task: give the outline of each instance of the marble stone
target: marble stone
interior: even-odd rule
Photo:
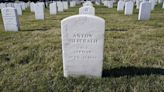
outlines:
[[[162,7],[164,10],[164,1]]]
[[[63,12],[64,11],[63,4],[60,0],[59,2],[58,0],[57,5],[58,12]]]
[[[35,6],[35,19],[40,20],[44,20],[44,3],[43,3],[39,2],[41,3],[36,3]]]
[[[6,7],[6,4],[5,3],[1,3],[0,5],[0,9],[2,9]]]
[[[65,11],[66,10],[68,9],[68,2],[66,1],[61,2],[63,3],[63,7]]]
[[[21,16],[22,14],[22,8],[20,3],[15,3],[14,6],[17,11],[18,15]]]
[[[123,0],[119,0],[117,7],[117,11],[123,11],[124,10],[125,2]]]
[[[90,15],[75,15],[70,17],[69,17],[62,20],[61,23],[62,44],[63,63],[64,71],[64,76],[66,77],[70,76],[75,77],[81,76],[92,77],[100,77],[102,76],[103,60],[104,39],[105,25],[105,20],[99,17]]]
[[[132,15],[133,14],[133,10],[134,4],[132,1],[129,1],[125,3],[125,15]]]
[[[56,2],[52,2],[54,3],[51,3],[49,7],[50,7],[50,15],[56,15],[57,13],[57,9]]]
[[[113,8],[113,1],[108,1],[107,4],[108,9],[109,8]]]
[[[156,0],[151,0],[149,1],[151,4],[151,10],[154,10],[156,2],[154,1]]]
[[[80,8],[79,9],[79,14],[86,14],[91,15],[95,15],[95,8],[91,6],[84,6]]]
[[[8,3],[7,2],[6,7],[13,7],[13,3]]]
[[[26,8],[26,6],[24,2],[19,3],[21,4],[22,11],[23,10],[27,9]]]
[[[75,1],[71,1],[70,3],[70,7],[75,7],[76,3]]]
[[[151,11],[151,3],[150,3],[147,1],[143,1],[140,6],[138,18],[138,20],[149,20],[150,19]]]
[[[30,5],[30,10],[31,12],[35,12],[35,3],[31,2]]]
[[[11,7],[8,7],[4,8],[1,10],[3,22],[4,23],[4,27],[5,31],[19,31],[20,30],[19,19],[15,8]]]
[[[89,1],[87,1],[83,3],[83,6],[93,6],[93,4]]]

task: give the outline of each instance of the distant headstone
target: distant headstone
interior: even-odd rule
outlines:
[[[87,1],[83,3],[83,6],[93,6],[93,4],[89,1]]]
[[[154,10],[156,2],[154,1],[156,0],[151,0],[149,1],[151,4],[151,10]]]
[[[69,17],[61,21],[62,42],[63,61],[64,67],[64,75],[65,77],[72,76],[74,77],[79,76],[85,76],[89,77],[92,76],[97,77],[101,77],[102,75],[103,58],[104,40],[105,23],[104,19],[95,16],[87,15],[75,15],[70,17]]]
[[[91,6],[84,6],[80,8],[79,9],[79,14],[86,14],[91,15],[95,15],[95,8]]]
[[[57,8],[59,12],[63,12],[64,11],[63,4],[61,1],[58,1],[57,4]]]
[[[24,2],[19,3],[21,4],[22,11],[23,10],[27,9],[26,8],[26,6]]]
[[[56,2],[52,2],[54,3],[51,3],[49,7],[50,7],[50,14],[53,15],[57,14],[57,9]]]
[[[13,7],[13,3],[8,3],[7,2],[6,7]]]
[[[35,19],[40,20],[44,20],[44,4],[42,3],[36,3],[35,6]]]
[[[19,3],[15,3],[14,6],[17,11],[18,15],[20,15],[21,17],[22,13],[22,9],[20,4]]]
[[[107,4],[108,9],[109,8],[113,8],[113,1],[108,1]]]
[[[140,6],[138,18],[138,20],[149,20],[150,19],[151,9],[151,3],[149,3],[149,2],[145,0],[145,1],[142,2]]]
[[[30,10],[31,12],[35,12],[35,3],[31,2],[30,5]]]
[[[117,11],[123,11],[124,10],[125,2],[123,0],[119,0],[117,7]]]
[[[132,1],[129,1],[125,3],[125,15],[132,15],[133,14],[133,10],[134,4]]]
[[[68,2],[67,1],[63,1],[63,6],[64,10],[67,10],[68,8]]]
[[[164,10],[164,1],[162,7]]]
[[[4,25],[5,31],[19,31],[20,28],[18,16],[16,12],[16,9],[11,7],[5,7],[7,8],[3,8],[1,11]]]
[[[74,1],[70,1],[70,7],[75,7],[76,6],[76,2]]]
[[[6,7],[6,4],[5,3],[1,3],[0,5],[0,9],[2,9]]]

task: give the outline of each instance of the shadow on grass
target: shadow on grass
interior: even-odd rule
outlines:
[[[134,67],[130,66],[132,67],[124,67],[116,68],[108,70],[104,69],[103,71],[103,75],[101,76],[106,77],[116,77],[129,76],[133,76],[131,77],[135,76],[148,75],[146,76],[153,75],[164,75],[164,69],[160,68],[155,68],[147,67],[143,68],[145,67]]]
[[[114,28],[110,29],[105,29],[105,31],[129,31],[126,29],[121,28],[123,29],[121,29]]]
[[[20,31],[46,31],[50,29],[47,28],[38,28],[34,29],[23,29]]]

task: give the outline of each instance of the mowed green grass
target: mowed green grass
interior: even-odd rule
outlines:
[[[96,15],[101,17],[105,19],[106,23],[105,38],[104,55],[103,74],[103,78],[85,78],[87,77],[71,78],[73,77],[65,78],[63,76],[62,49],[61,38],[60,21],[66,17],[73,15],[78,14],[78,8],[81,6],[77,6],[66,11],[58,14],[54,16],[50,16],[47,8],[45,12],[46,14],[46,19],[42,21],[35,20],[34,13],[31,13],[29,9],[23,12],[23,16],[20,17],[21,28],[21,32],[5,32],[3,28],[3,23],[0,17],[0,91],[3,92],[164,92],[164,10],[160,9],[162,5],[158,5],[152,13],[150,21],[138,21],[137,18],[138,14],[138,10],[135,9],[133,16],[125,16],[122,11],[118,13],[116,10],[116,5],[114,9],[109,9],[103,6],[95,6],[96,10]]]

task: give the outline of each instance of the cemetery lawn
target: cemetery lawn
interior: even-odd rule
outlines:
[[[62,50],[61,45],[61,38],[60,21],[64,18],[73,15],[78,14],[78,8],[81,6],[77,6],[66,11],[61,13],[59,13],[55,16],[50,16],[47,8],[46,11],[46,19],[43,21],[39,21],[34,19],[34,14],[27,10],[23,12],[23,16],[20,17],[21,28],[21,32],[4,32],[2,18],[0,18],[0,92],[164,92],[164,10],[160,9],[162,5],[158,5],[152,13],[151,20],[147,21],[137,21],[138,10],[135,9],[133,16],[125,16],[122,12],[118,13],[116,10],[116,5],[114,9],[109,9],[103,6],[95,6],[96,10],[96,15],[101,17],[105,19],[106,23],[105,38],[104,55],[103,74],[103,78],[88,78],[84,77],[76,78],[64,78],[63,75]]]

